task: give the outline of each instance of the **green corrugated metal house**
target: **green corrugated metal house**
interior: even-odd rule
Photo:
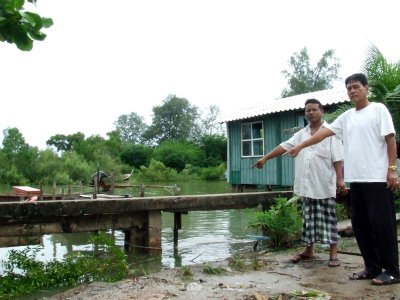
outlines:
[[[291,137],[294,133],[306,125],[304,117],[304,104],[307,99],[314,98],[320,101],[324,106],[326,112],[330,112],[339,104],[349,101],[346,91],[341,89],[330,89],[323,91],[308,93],[291,97],[283,98],[266,103],[242,109],[237,114],[225,117],[220,121],[226,123],[227,127],[228,151],[228,161],[227,180],[232,186],[242,190],[246,186],[258,186],[262,185],[269,189],[285,187],[292,187],[294,178],[294,167],[293,158],[284,156],[275,158],[268,161],[262,170],[250,167],[261,157],[276,147],[277,145]]]

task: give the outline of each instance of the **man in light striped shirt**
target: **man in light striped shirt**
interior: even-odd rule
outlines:
[[[291,260],[294,263],[304,260],[309,260],[314,257],[313,244],[317,242],[330,245],[330,254],[328,266],[332,267],[336,267],[340,266],[340,262],[337,257],[337,240],[338,240],[335,197],[337,188],[341,191],[345,190],[342,172],[343,148],[341,141],[337,137],[332,137],[301,152],[295,159],[295,169],[294,194],[302,196],[303,219],[302,240],[306,246],[304,251],[294,256]],[[258,168],[262,168],[266,161],[277,156],[281,155],[310,137],[316,133],[320,128],[324,128],[326,124],[322,119],[324,112],[322,105],[317,99],[308,99],[305,103],[305,117],[309,124],[288,140],[282,143],[273,150],[257,161],[255,165]]]

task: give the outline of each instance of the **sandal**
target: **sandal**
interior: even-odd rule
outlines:
[[[299,253],[297,254],[289,260],[293,263],[297,263],[301,261],[310,261],[314,259],[314,256],[308,256],[301,253]]]
[[[376,276],[369,271],[368,270],[364,270],[357,273],[353,273],[349,278],[351,280],[361,280],[374,279]]]
[[[336,258],[331,258],[330,260],[329,258],[328,266],[331,267],[339,267],[341,264],[340,260]]]
[[[373,279],[372,278],[371,284],[374,285],[380,285],[378,286],[384,285],[388,285],[393,284],[400,283],[400,278],[397,278],[384,272]]]

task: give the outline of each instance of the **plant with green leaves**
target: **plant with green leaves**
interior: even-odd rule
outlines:
[[[242,258],[238,252],[237,252],[230,258],[229,262],[229,266],[233,269],[237,271],[242,271],[245,266],[244,260]]]
[[[376,46],[372,45],[367,50],[367,54],[363,64],[362,70],[368,78],[369,94],[369,98],[371,101],[382,102],[387,106],[392,115],[394,124],[397,132],[400,130],[400,61],[395,62],[391,62],[387,60]]]
[[[270,207],[267,211],[257,211],[252,213],[248,226],[262,232],[264,235],[269,237],[273,248],[277,250],[287,245],[292,243],[294,238],[301,232],[301,226],[302,222],[300,214],[297,209],[297,206],[293,204],[286,198],[279,197],[275,199],[275,204]]]
[[[8,254],[8,260],[3,262],[4,273],[0,278],[0,298],[7,297],[15,297],[19,295],[28,294],[39,290],[48,289],[52,289],[58,287],[67,287],[79,284],[95,281],[115,281],[122,280],[126,275],[128,271],[128,266],[126,256],[122,250],[116,246],[114,238],[104,233],[100,233],[91,237],[90,242],[93,243],[95,251],[85,252],[79,252],[75,254],[67,256],[63,261],[57,261],[43,262],[36,259],[38,253],[42,247],[28,247],[23,250],[10,250]]]
[[[331,49],[323,53],[322,57],[318,62],[316,66],[312,67],[310,63],[310,58],[308,54],[307,48],[302,48],[299,53],[295,53],[290,57],[289,64],[289,70],[281,71],[287,80],[288,85],[281,93],[282,98],[288,97],[305,93],[327,89],[332,87],[333,83],[338,77],[338,70],[340,67],[339,59],[335,55],[335,51]]]
[[[0,41],[4,42],[13,43],[21,50],[25,51],[29,51],[32,49],[34,40],[42,41],[47,37],[42,31],[43,28],[48,28],[53,25],[53,20],[50,18],[45,18],[35,13],[29,11],[25,11],[24,8],[25,0],[2,0],[0,3]],[[29,0],[27,2],[36,3],[36,0]]]

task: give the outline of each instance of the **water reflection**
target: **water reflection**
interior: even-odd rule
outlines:
[[[225,259],[236,251],[246,248],[252,248],[253,242],[244,238],[248,234],[255,234],[247,228],[249,210],[196,211],[182,214],[182,228],[179,232],[178,248],[174,249],[173,236],[173,225],[174,213],[162,212],[162,254],[143,254],[137,253],[127,255],[132,275],[147,274],[159,271],[163,268],[170,268]],[[61,234],[47,235],[43,237],[43,248],[38,254],[38,258],[44,261],[55,260],[62,260],[66,254],[76,251],[92,251],[92,245],[87,243],[92,233],[71,233],[67,234]],[[197,181],[182,184],[182,194],[226,193],[230,191],[230,187],[224,182],[213,183]],[[124,235],[122,231],[111,231],[107,232],[114,235],[117,245],[123,249],[124,243]],[[26,247],[13,247],[11,248],[0,248],[0,259],[4,260],[9,249],[22,249]]]

